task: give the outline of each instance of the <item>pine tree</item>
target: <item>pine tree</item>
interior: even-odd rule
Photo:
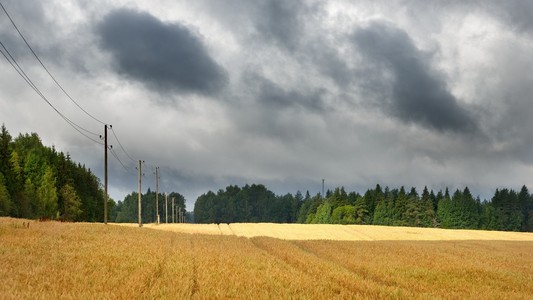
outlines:
[[[527,225],[529,221],[529,203],[531,196],[530,198],[529,192],[526,186],[524,184],[521,189],[518,195],[518,201],[520,208],[522,220],[521,229],[523,231],[527,231]]]
[[[431,198],[431,194],[433,194],[433,192],[429,193],[427,187],[425,187],[422,194],[421,203],[421,225],[425,227],[434,227],[436,223],[435,217],[435,210],[434,212],[433,202]]]
[[[2,173],[0,171],[0,216],[9,216],[11,209],[11,205],[12,207],[10,196],[7,187],[6,188],[4,177]]]
[[[12,138],[4,124],[3,123],[0,129],[0,173],[2,173],[4,177],[4,181],[6,176],[9,172],[10,168],[9,162],[11,153],[10,150],[10,146],[11,140]]]
[[[354,205],[355,211],[355,223],[358,224],[371,224],[372,218],[369,212],[368,204],[363,197],[359,197],[356,201]]]
[[[444,195],[443,196],[441,192],[442,197],[439,199],[437,213],[437,218],[438,222],[442,228],[451,228],[453,227],[452,218],[452,205],[448,190],[446,187],[446,191]]]
[[[409,202],[408,197],[405,192],[405,190],[403,186],[402,186],[397,196],[395,203],[395,219],[393,224],[399,226],[405,226],[407,223],[405,219],[404,220],[404,216],[407,211]]]

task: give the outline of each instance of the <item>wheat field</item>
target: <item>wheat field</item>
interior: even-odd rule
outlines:
[[[59,298],[106,299],[242,299],[367,299],[386,298],[397,299],[458,298],[511,299],[531,299],[533,294],[533,241],[530,234],[483,232],[436,233],[432,239],[429,232],[406,228],[401,232],[401,228],[375,227],[293,227],[286,224],[174,225],[147,225],[143,227],[79,223],[37,222],[0,217],[0,299],[55,299]]]
[[[457,230],[430,228],[400,227],[367,225],[308,224],[288,224],[266,223],[242,223],[228,224],[145,224],[144,227],[161,230],[185,233],[220,235],[232,235],[249,238],[262,236],[288,240],[332,240],[355,241],[385,241],[400,240],[423,241],[462,240],[490,240],[513,241],[533,241],[533,233],[472,230]],[[139,226],[136,224],[120,224],[124,226]]]

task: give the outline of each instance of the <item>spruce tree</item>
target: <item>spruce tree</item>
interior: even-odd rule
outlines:
[[[6,188],[4,177],[2,173],[0,171],[0,216],[9,216],[11,209],[12,206],[10,196],[7,187]]]

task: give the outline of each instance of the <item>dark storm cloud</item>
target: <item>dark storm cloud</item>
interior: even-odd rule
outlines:
[[[364,28],[358,29],[354,35],[354,41],[362,54],[378,70],[392,73],[392,90],[389,99],[382,99],[385,111],[407,123],[416,123],[438,131],[473,132],[477,130],[476,122],[469,112],[460,106],[456,99],[446,88],[446,84],[435,71],[433,71],[426,60],[424,53],[417,49],[407,33],[390,24],[374,22]]]
[[[147,13],[126,9],[117,9],[108,14],[98,26],[98,32],[101,38],[102,47],[110,52],[115,60],[115,66],[117,71],[141,82],[153,89],[159,91],[167,91],[172,90],[212,94],[223,88],[227,82],[227,76],[225,70],[212,59],[198,36],[186,27],[179,24],[172,24],[164,23]]]

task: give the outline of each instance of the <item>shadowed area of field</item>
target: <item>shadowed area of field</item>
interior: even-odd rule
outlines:
[[[242,237],[233,235],[243,231],[247,224],[234,225],[146,225],[141,227],[80,223],[38,222],[0,217],[0,274],[3,280],[0,286],[0,299],[46,299],[69,298],[96,299],[136,299],[140,298],[177,299],[375,299],[391,298],[413,299],[444,298],[527,299],[533,295],[533,241],[471,240],[424,241],[379,241],[287,240],[268,237]],[[149,229],[153,227],[189,229],[189,234]],[[348,236],[353,229],[360,236],[356,226],[337,226]],[[280,224],[277,234],[296,228]],[[198,234],[201,227],[212,234]],[[321,234],[326,234],[330,226],[324,226]],[[256,227],[249,224],[248,233]],[[390,234],[400,234],[392,230]],[[190,234],[193,229],[198,233]]]
[[[533,241],[533,233],[472,230],[459,230],[428,228],[382,226],[366,225],[307,224],[284,224],[262,223],[237,223],[227,224],[145,224],[144,227],[149,228],[184,233],[193,233],[223,235],[234,235],[248,238],[261,236],[289,240],[333,240],[356,241],[386,241],[401,240],[424,241],[455,240],[490,240],[513,241]],[[126,226],[139,226],[133,223]]]

